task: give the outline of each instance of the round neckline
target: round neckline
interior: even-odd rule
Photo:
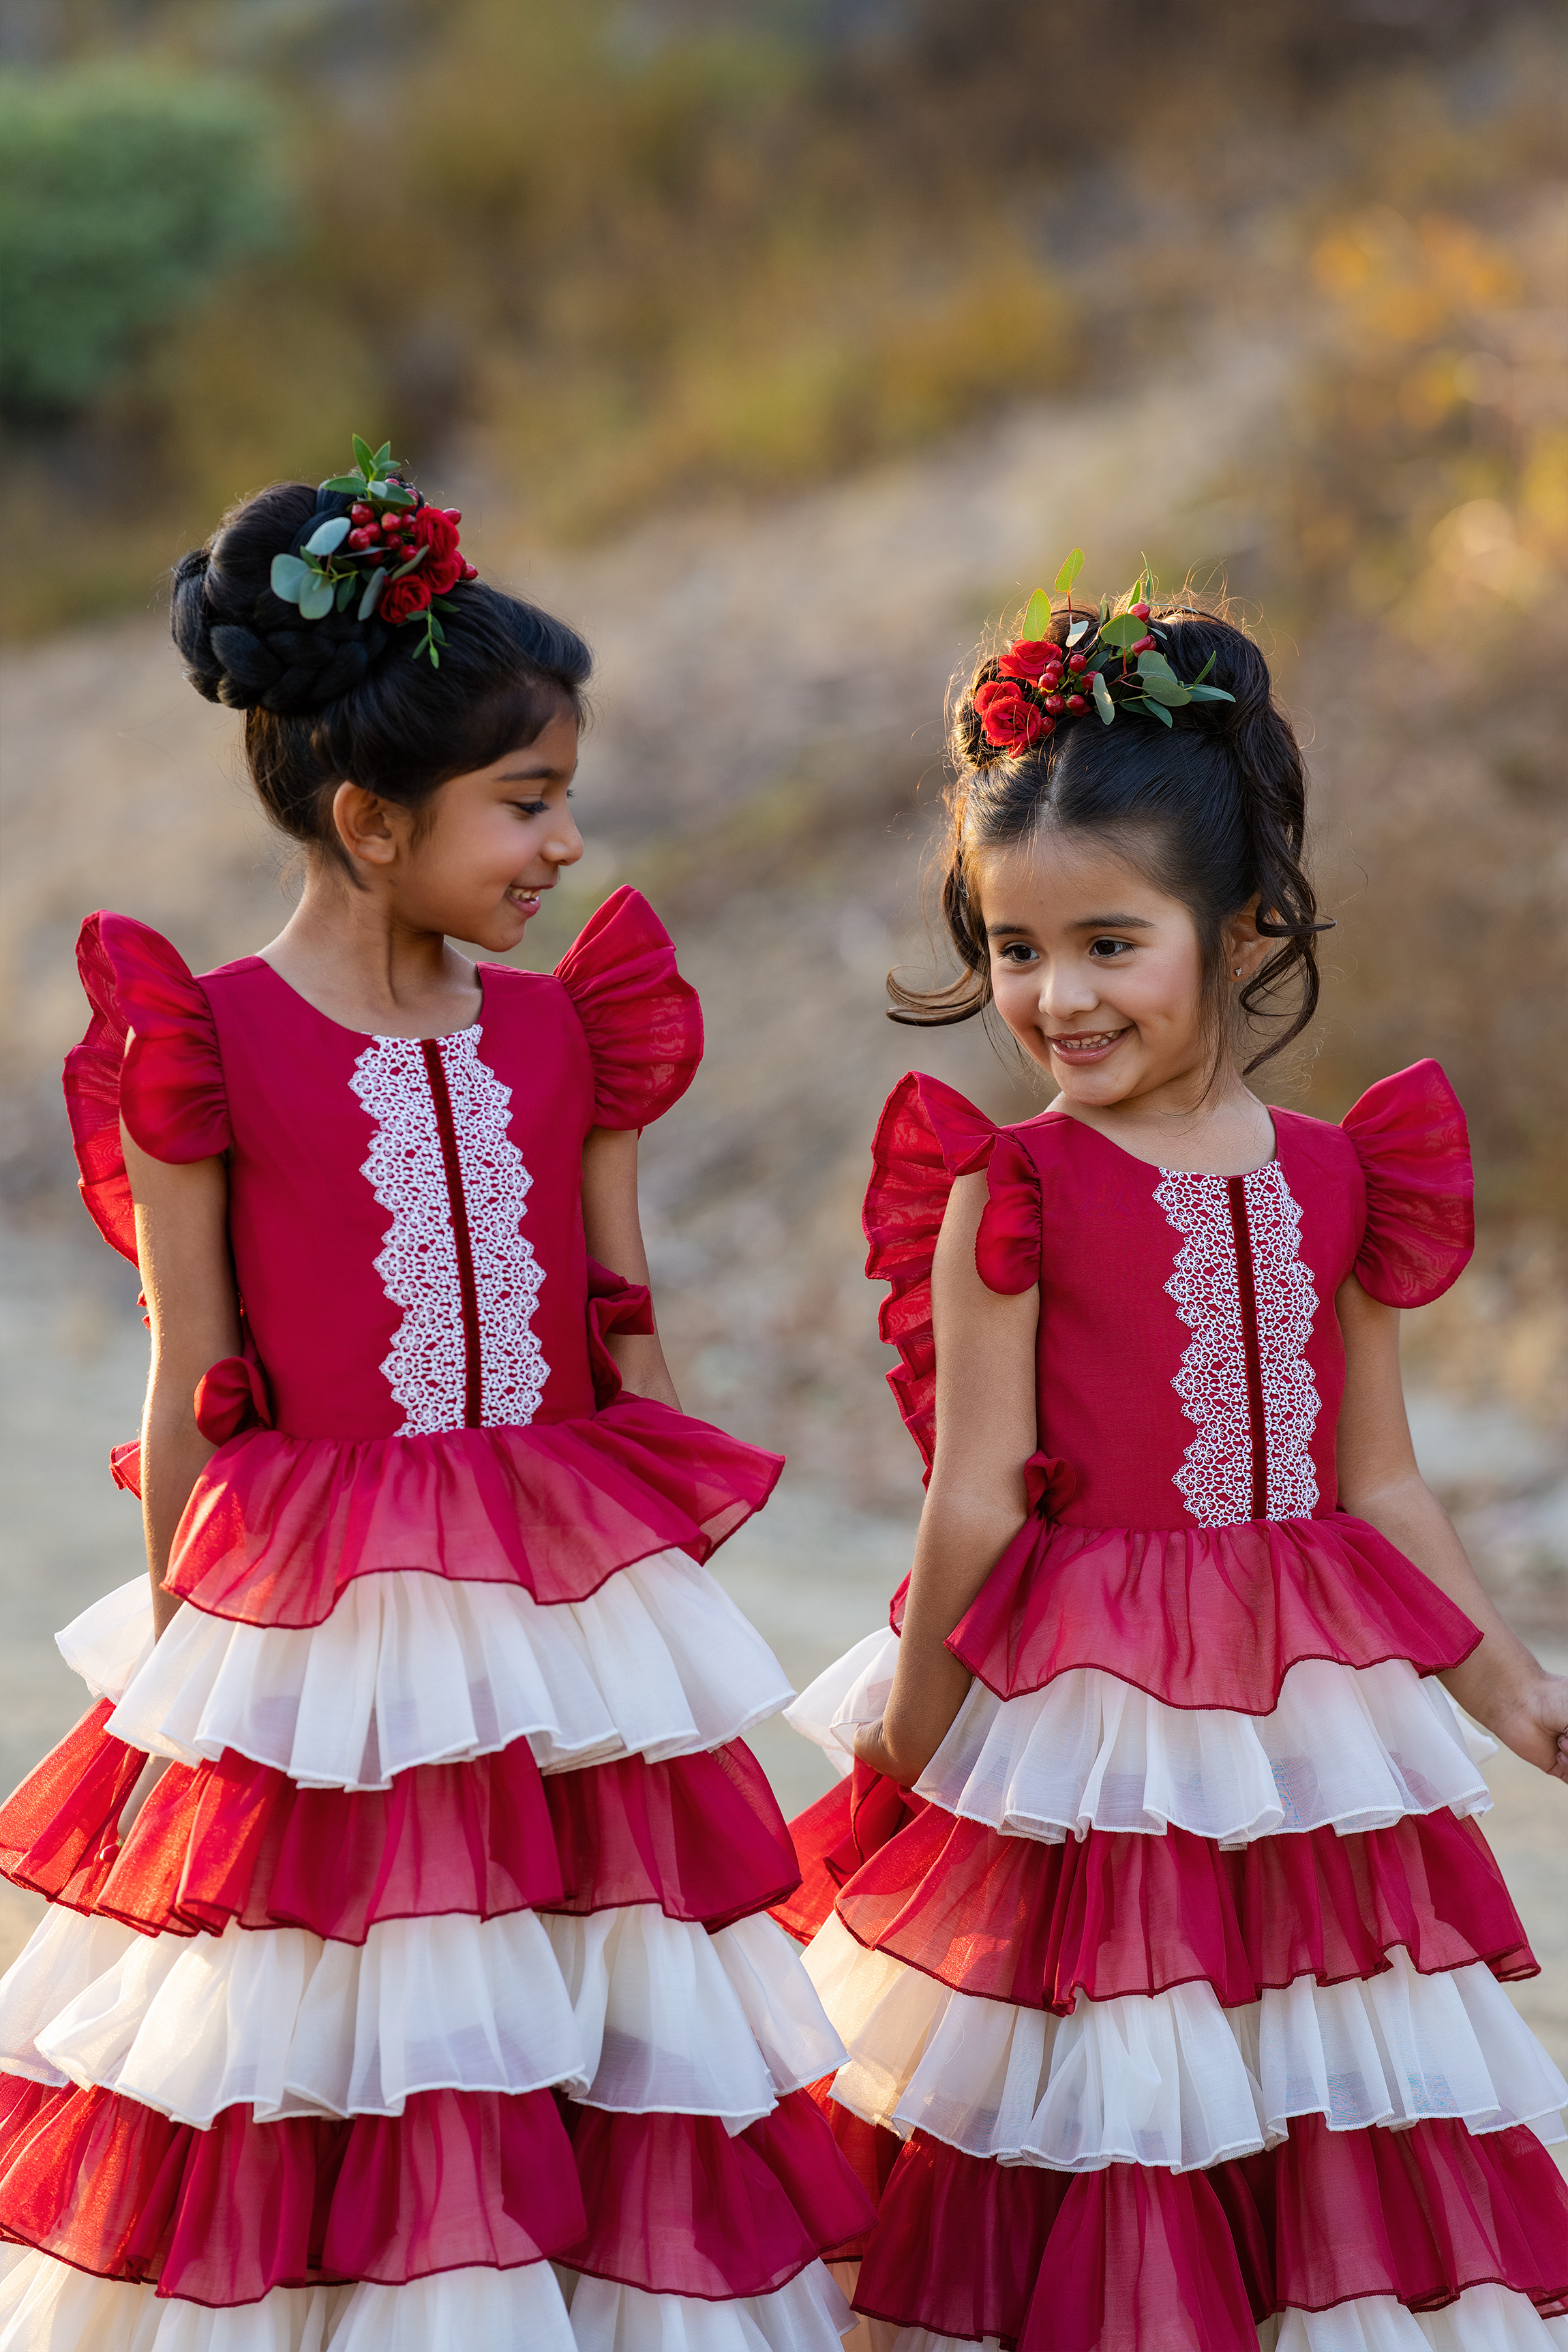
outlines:
[[[363,1031],[338,1022],[291,984],[267,958],[258,954],[243,960],[263,970],[300,1005],[340,1034],[371,1044],[442,1045],[478,1031],[482,1027],[487,1008],[488,988],[483,976],[487,967],[477,963],[473,968],[479,978],[481,1003],[477,1019],[455,1030],[428,1036]]]
[[[1280,1136],[1275,1112],[1265,1106],[1273,1139],[1273,1150],[1267,1160],[1247,1170],[1227,1173],[1175,1167],[1143,1158],[1069,1111],[1057,1111],[1052,1105],[1032,1123],[1040,1124],[1052,1118],[1068,1124],[1076,1130],[1096,1139],[1123,1160],[1155,1171],[1162,1176],[1189,1176],[1223,1184],[1245,1181],[1248,1176],[1258,1175],[1280,1163]]]

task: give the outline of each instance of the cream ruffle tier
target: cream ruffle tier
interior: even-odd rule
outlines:
[[[1434,2313],[1415,2315],[1390,2296],[1352,2300],[1319,2313],[1292,2309],[1258,2328],[1259,2352],[1568,2352],[1568,2317],[1543,2321],[1527,2297],[1492,2284],[1467,2288],[1452,2304]],[[868,2320],[856,2344],[868,2352],[1004,2352],[998,2338],[969,2339]]]

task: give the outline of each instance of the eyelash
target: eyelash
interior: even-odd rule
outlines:
[[[547,813],[550,803],[542,799],[526,803],[514,803],[510,804],[526,817],[532,818]],[[574,799],[574,788],[568,787],[563,797],[567,800]]]
[[[1132,943],[1107,937],[1090,941],[1088,952],[1100,961],[1122,961],[1123,953],[1131,951]],[[1000,951],[1000,961],[1013,961],[1019,969],[1027,961],[1034,960],[1037,952],[1025,942],[1009,942]],[[1114,949],[1117,953],[1110,955],[1096,955],[1096,950],[1103,948]]]

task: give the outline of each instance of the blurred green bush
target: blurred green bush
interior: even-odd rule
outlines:
[[[5,293],[0,343],[0,398],[11,411],[47,417],[82,409],[109,386],[145,335],[190,304],[238,259],[278,244],[287,215],[275,162],[278,126],[274,109],[234,82],[111,62],[0,74],[0,279]]]

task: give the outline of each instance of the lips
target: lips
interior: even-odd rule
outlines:
[[[1047,1043],[1052,1054],[1068,1062],[1079,1063],[1098,1060],[1110,1054],[1130,1031],[1130,1024],[1116,1029],[1091,1033],[1073,1033],[1047,1038]]]

